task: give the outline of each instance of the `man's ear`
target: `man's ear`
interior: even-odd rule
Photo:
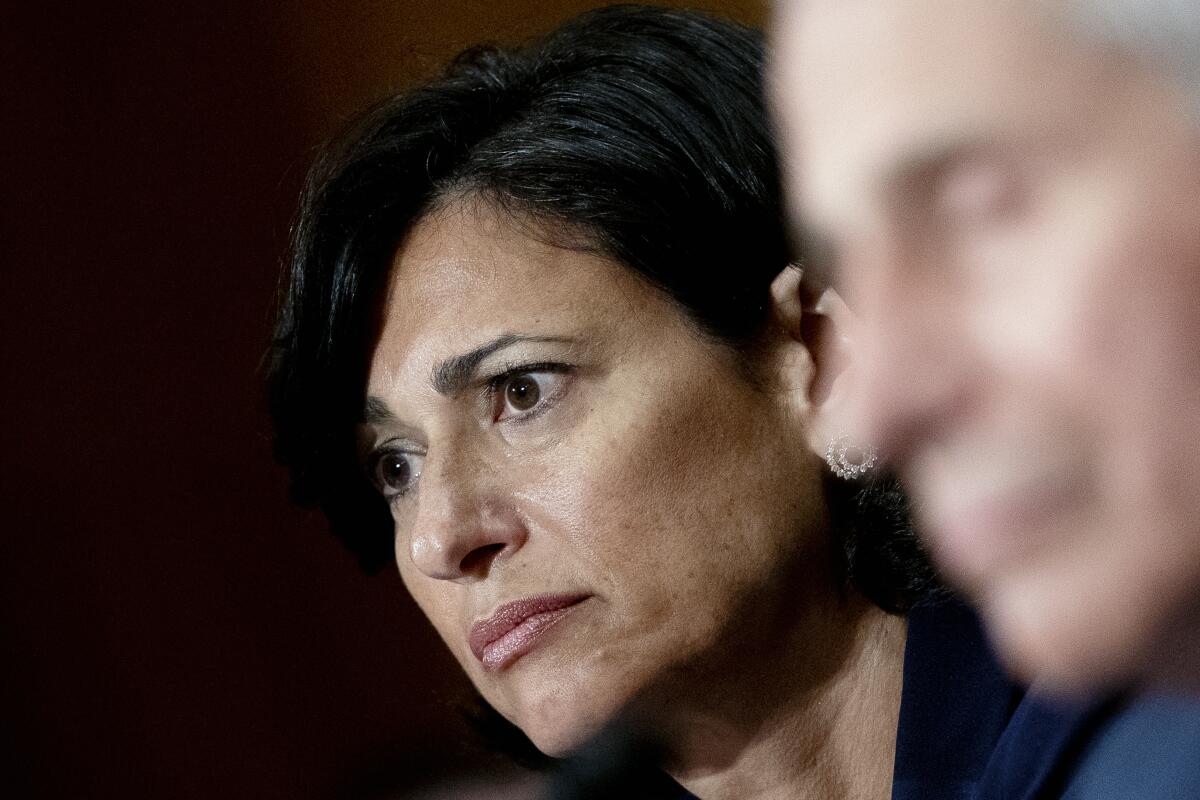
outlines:
[[[805,282],[802,270],[790,264],[782,270],[771,284],[772,317],[785,336],[782,348],[784,355],[778,362],[779,377],[792,409],[804,423],[811,448],[818,453],[824,452],[825,444],[840,433],[833,422],[849,395],[853,374],[853,351],[850,333],[854,326],[853,314],[834,289],[813,287]]]

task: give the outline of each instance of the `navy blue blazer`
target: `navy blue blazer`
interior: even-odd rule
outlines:
[[[893,777],[892,800],[970,800],[975,797],[994,753],[1023,701],[1024,691],[1006,676],[992,653],[975,614],[956,602],[947,601],[914,609],[910,612],[904,662],[904,674]]]
[[[1089,703],[1074,703],[1030,693],[1002,738],[981,782],[979,800],[1196,800],[1200,797],[1200,699],[1157,695],[1114,697]]]
[[[904,670],[904,681],[892,800],[1200,800],[1200,698],[1115,695],[1083,702],[1070,702],[1033,690],[1025,692],[1007,678],[997,664],[973,614],[955,603],[915,610],[911,615]]]

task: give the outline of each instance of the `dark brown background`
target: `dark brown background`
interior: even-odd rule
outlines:
[[[362,103],[431,72],[455,50],[482,40],[516,41],[596,2],[248,1],[240,2],[108,4],[0,11],[0,67],[4,69],[0,297],[3,304],[0,457],[0,612],[4,648],[3,713],[10,762],[0,792],[9,797],[262,798],[370,797],[419,786],[435,774],[481,764],[451,706],[464,689],[458,670],[390,572],[367,580],[325,531],[322,519],[286,505],[284,476],[270,458],[259,371],[289,218],[310,152]],[[691,3],[761,24],[763,1]]]

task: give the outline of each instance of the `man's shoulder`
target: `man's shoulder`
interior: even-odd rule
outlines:
[[[1109,697],[1088,702],[1069,702],[1033,692],[1025,696],[999,743],[980,786],[979,800],[1026,800],[1058,798],[1065,800],[1129,800],[1144,798],[1200,798],[1200,700],[1159,696]]]
[[[1195,800],[1200,797],[1200,698],[1155,696],[1136,699],[1121,711],[1094,738],[1081,756],[1079,765],[1063,796],[1064,800],[1119,800],[1123,798],[1154,798],[1158,800]]]

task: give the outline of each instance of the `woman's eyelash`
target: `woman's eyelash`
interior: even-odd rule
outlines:
[[[423,453],[416,452],[397,446],[393,440],[384,443],[368,454],[363,463],[366,479],[390,506],[410,493],[412,486],[402,490],[389,492],[387,487],[382,485],[379,479],[379,470],[384,459],[398,455],[405,458],[414,459],[423,459]]]
[[[533,373],[544,372],[563,374],[568,372],[572,369],[569,365],[558,362],[535,362],[533,363],[505,365],[502,371],[487,379],[487,390],[493,394],[501,389],[506,382],[517,376]]]
[[[490,410],[493,422],[503,422],[510,425],[519,425],[538,418],[557,403],[565,393],[568,383],[566,376],[574,370],[572,366],[559,362],[532,362],[506,365],[499,373],[486,380],[482,391],[483,401]],[[522,378],[537,375],[555,375],[551,390],[539,395],[528,409],[520,409],[511,414],[505,413],[509,400],[506,395],[512,384]],[[542,390],[542,380],[535,380],[538,389]]]

